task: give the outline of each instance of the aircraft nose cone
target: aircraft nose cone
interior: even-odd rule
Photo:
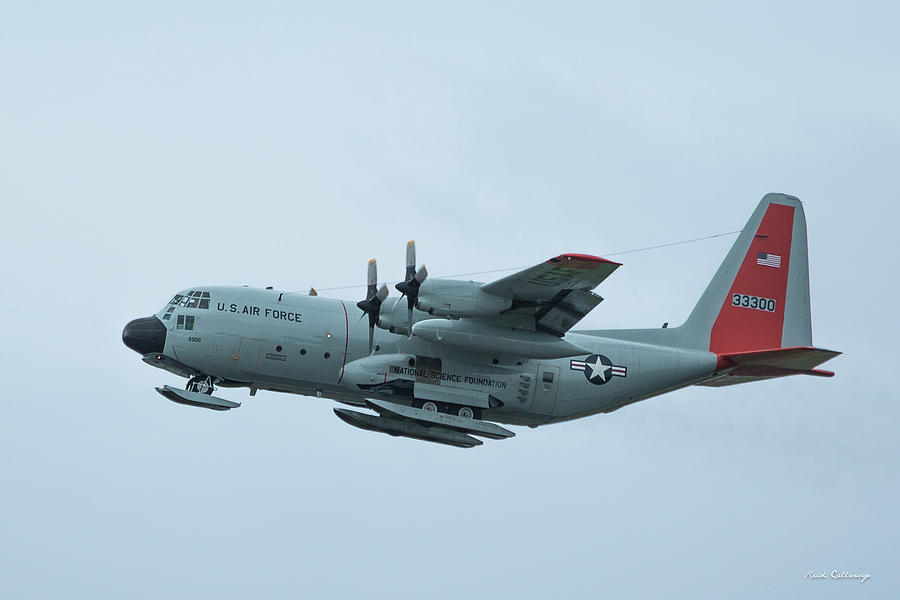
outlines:
[[[134,319],[127,324],[123,330],[122,337],[123,341],[126,346],[142,355],[153,353],[162,353],[164,349],[166,333],[166,327],[156,316]]]

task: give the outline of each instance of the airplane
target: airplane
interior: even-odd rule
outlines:
[[[163,397],[180,404],[225,412],[242,404],[214,395],[216,388],[247,388],[253,397],[259,389],[327,398],[355,408],[334,407],[336,416],[357,428],[465,448],[516,436],[503,425],[536,427],[614,411],[627,405],[689,386],[725,386],[801,374],[831,378],[835,373],[817,368],[840,353],[812,345],[806,223],[802,204],[794,195],[768,194],[763,197],[685,322],[677,327],[611,330],[571,330],[604,299],[592,291],[622,265],[588,254],[566,253],[492,282],[431,278],[424,266],[416,268],[415,242],[408,242],[405,279],[395,286],[402,296],[389,299],[387,285],[378,286],[376,260],[369,261],[367,298],[354,302],[268,288],[200,286],[179,292],[153,316],[131,320],[122,331],[123,342],[147,363],[187,379],[185,390],[166,385],[155,388]]]

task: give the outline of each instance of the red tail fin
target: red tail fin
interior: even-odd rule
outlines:
[[[805,218],[802,205],[796,197],[781,194],[767,194],[760,202],[682,328],[684,339],[694,347],[720,354],[812,345],[809,293],[808,262]]]
[[[712,328],[710,339],[710,351],[720,354],[761,349],[781,348],[784,324],[795,207],[771,202],[763,216]]]

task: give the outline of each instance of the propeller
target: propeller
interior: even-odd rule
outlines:
[[[412,240],[407,243],[406,252],[406,273],[404,281],[396,284],[395,288],[404,296],[407,298],[408,311],[408,323],[410,330],[412,326],[413,312],[418,297],[421,284],[427,277],[427,270],[424,265],[416,271],[416,264],[415,241]]]
[[[381,306],[384,300],[388,295],[388,289],[386,285],[382,285],[380,289],[377,286],[377,268],[376,259],[371,259],[368,264],[368,289],[366,299],[358,302],[357,305],[369,318],[369,354],[372,354],[374,337],[374,329],[379,317]]]

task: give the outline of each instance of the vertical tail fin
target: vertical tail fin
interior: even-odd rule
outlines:
[[[721,354],[812,345],[808,271],[808,256],[805,218],[802,205],[796,197],[782,194],[767,194],[761,201],[681,329],[692,346]]]

